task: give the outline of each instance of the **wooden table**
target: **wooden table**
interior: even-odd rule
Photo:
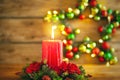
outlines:
[[[113,66],[107,67],[104,65],[83,65],[83,66],[86,70],[87,73],[92,75],[93,77],[89,79],[92,80],[120,80],[120,70],[119,65],[115,65]],[[0,76],[0,80],[21,80],[19,76],[14,73],[20,72],[25,65],[23,64],[0,64],[0,74],[1,72]]]

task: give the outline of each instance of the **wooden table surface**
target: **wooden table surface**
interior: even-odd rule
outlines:
[[[86,70],[87,74],[91,74],[92,76],[93,77],[89,79],[91,80],[120,80],[120,69],[119,65],[115,65],[108,67],[107,67],[104,65],[83,65],[83,66]],[[19,76],[14,73],[20,72],[25,65],[23,64],[0,64],[0,74],[1,72],[0,76],[0,80],[21,80]]]

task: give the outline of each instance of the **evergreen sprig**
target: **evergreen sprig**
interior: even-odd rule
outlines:
[[[89,76],[87,76],[83,67],[82,66],[78,67],[80,71],[80,74],[74,73],[70,73],[67,71],[63,72],[59,74],[57,72],[55,69],[51,69],[47,64],[42,64],[37,62],[33,62],[35,63],[32,63],[26,67],[24,68],[23,69],[21,76],[22,80],[47,80],[45,79],[50,80],[88,80],[89,78]],[[31,73],[30,70],[33,70]],[[36,72],[37,67],[38,69]],[[71,64],[70,62],[69,64]]]

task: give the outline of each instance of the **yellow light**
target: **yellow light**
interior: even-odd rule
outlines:
[[[96,15],[99,11],[99,9],[97,8],[92,8],[91,11],[92,15]]]
[[[104,52],[102,50],[99,54],[99,56],[104,56]]]
[[[109,16],[107,17],[109,24],[111,21],[111,16]]]
[[[111,59],[109,63],[112,65],[117,63],[118,61],[117,57],[113,57],[115,58]]]
[[[110,48],[110,50],[113,54],[115,51],[115,49],[114,48]]]
[[[88,3],[84,3],[84,6],[88,6]]]
[[[52,18],[52,14],[47,14],[47,16],[45,17]]]
[[[60,31],[64,31],[65,27],[66,26],[62,24],[60,25],[59,26]]]
[[[89,18],[92,18],[95,17],[91,14],[90,13]]]
[[[107,61],[106,66],[109,67],[110,65],[109,61],[108,63]]]
[[[67,41],[68,40],[63,40],[63,44],[64,42],[66,45]]]
[[[80,57],[79,53],[78,55],[77,53],[75,56],[76,59],[79,59]]]
[[[48,13],[44,18],[44,20],[50,22],[52,17],[52,15],[51,11],[48,11]]]
[[[59,13],[55,10],[54,9],[53,14],[57,15],[55,14],[57,14]]]
[[[68,50],[72,50],[72,45],[67,45],[66,48]]]
[[[94,41],[92,44],[93,49],[95,46],[96,48],[96,43]]]
[[[85,2],[80,3],[85,6],[88,6],[88,4],[89,3]]]
[[[86,52],[87,53],[89,54],[91,51],[92,50],[87,49]]]
[[[49,13],[47,14],[52,15],[52,12],[50,11],[47,12]]]
[[[69,59],[67,58],[65,58],[62,60],[68,63],[69,61]]]
[[[51,38],[54,39],[54,30],[58,27],[54,25],[53,27],[52,25],[52,33]]]
[[[82,44],[79,46],[79,50],[83,52],[86,52],[86,46]]]
[[[115,27],[119,26],[119,22],[115,22],[113,23]]]
[[[73,9],[75,10],[73,11],[75,15],[79,15],[80,14],[80,10],[76,8],[77,9]]]
[[[101,39],[99,39],[99,43],[103,43],[103,40]]]
[[[80,32],[80,29],[76,29],[75,32],[77,34],[81,33]]]
[[[89,0],[82,0],[82,2],[84,2],[88,3]]]
[[[116,63],[118,62],[118,58],[116,57],[114,57],[115,64]]]
[[[96,55],[95,54],[91,54],[91,57],[95,57]]]
[[[72,12],[74,10],[72,8],[68,8],[68,12]]]
[[[87,44],[87,47],[92,49],[96,47],[96,43],[95,42],[91,42],[93,43]]]
[[[48,17],[44,17],[44,20],[50,22],[52,20]]]
[[[87,47],[90,48],[92,46],[89,44],[87,44]]]
[[[107,9],[106,6],[102,6],[101,8],[102,10],[106,10]]]
[[[63,36],[64,35],[66,35],[68,34],[64,31],[62,31]]]

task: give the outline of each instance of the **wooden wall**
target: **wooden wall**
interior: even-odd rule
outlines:
[[[0,63],[27,63],[35,60],[38,61],[41,59],[41,41],[45,39],[49,39],[51,31],[50,30],[51,25],[48,23],[43,21],[43,17],[45,16],[48,10],[60,9],[64,9],[64,10],[69,7],[70,7],[74,8],[76,3],[77,3],[77,0],[33,0],[28,1],[26,0],[0,0]],[[88,19],[82,20],[75,19],[77,20],[69,21],[67,22],[74,28],[80,28],[81,32],[77,37],[76,41],[80,41],[84,38],[82,37],[88,36],[93,40],[98,40],[99,36],[97,29],[98,26],[107,23],[104,21],[96,22],[92,20]],[[112,40],[110,43],[113,48],[114,46],[116,50],[115,55],[119,57],[117,58],[120,58],[119,53],[120,55],[120,47],[119,49],[120,41],[120,33],[119,29],[115,35],[114,34]],[[98,2],[104,5],[108,8],[120,10],[120,4],[119,0],[111,0],[113,1],[105,0],[101,0]],[[80,59],[76,61],[77,60],[73,61],[76,63],[83,64],[90,64],[99,63],[96,58],[91,59],[89,55],[82,55]],[[56,38],[60,39],[64,38],[57,37]],[[59,34],[58,34],[58,35],[62,36]]]
[[[46,14],[48,10],[60,9],[64,9],[64,10],[69,7],[75,8],[74,7],[77,2],[77,0],[0,0],[0,72],[2,73],[0,76],[0,80],[20,80],[17,78],[19,77],[14,75],[15,72],[20,71],[22,70],[20,69],[24,66],[23,64],[29,63],[33,61],[40,61],[41,59],[41,41],[45,39],[50,39],[50,35],[51,31],[50,30],[51,24],[43,21],[43,18]],[[71,61],[80,65],[85,65],[84,67],[89,74],[93,75],[93,79],[92,77],[91,80],[119,80],[120,76],[120,61],[119,61],[117,65],[112,66],[108,68],[104,65],[98,63],[100,62],[95,58],[91,58],[90,55],[85,54],[81,56],[79,60],[73,60],[75,61]],[[77,35],[76,41],[80,41],[84,38],[82,37],[88,36],[93,40],[98,40],[99,36],[97,29],[98,26],[107,23],[104,21],[96,22],[92,20],[88,19],[83,20],[83,21],[77,19],[72,21],[68,21],[68,23],[70,23],[73,28],[80,28],[81,32],[78,36]],[[111,46],[115,48],[115,55],[120,59],[120,30],[117,30],[117,33],[113,35],[113,37],[111,41],[110,42]],[[98,2],[104,5],[108,8],[110,8],[114,10],[119,10],[120,12],[120,0],[98,0]],[[60,34],[56,34],[60,36],[61,37],[55,37],[58,39],[63,39],[63,38]],[[5,65],[8,64],[10,65]]]

